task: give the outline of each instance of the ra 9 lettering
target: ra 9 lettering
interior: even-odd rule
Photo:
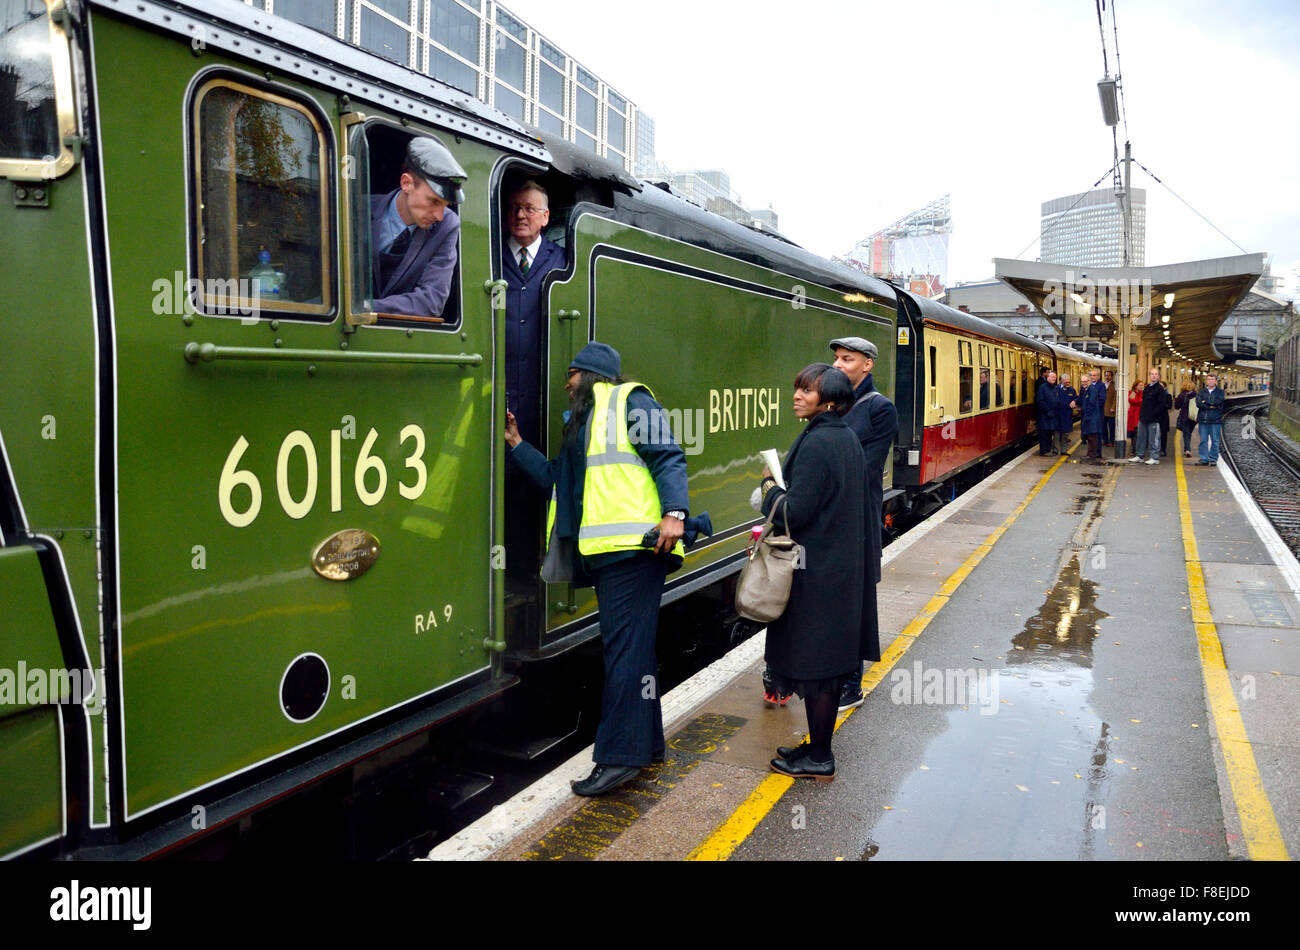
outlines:
[[[320,479],[317,447],[309,433],[296,430],[285,436],[275,456],[275,490],[281,508],[288,517],[300,521],[311,513],[316,503]],[[262,481],[255,472],[240,466],[251,444],[241,434],[228,454],[219,477],[218,504],[222,517],[231,527],[242,528],[251,525],[260,514],[263,502]],[[368,508],[378,505],[386,496],[389,485],[388,467],[382,456],[373,452],[380,437],[377,429],[371,428],[363,440],[353,467],[353,485],[357,499]],[[411,424],[402,428],[397,439],[405,452],[403,478],[396,481],[402,498],[414,500],[424,493],[428,482],[428,472],[423,457],[426,446],[425,433],[419,425]],[[328,469],[329,509],[335,513],[343,511],[343,467],[341,430],[330,431]]]

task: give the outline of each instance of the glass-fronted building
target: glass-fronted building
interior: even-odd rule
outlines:
[[[1108,267],[1123,267],[1123,216],[1113,188],[1098,190],[1066,196],[1043,202],[1041,206],[1040,249],[1039,259],[1044,262],[1081,266]],[[1135,187],[1133,194],[1131,249],[1130,266],[1145,266],[1145,237],[1146,191]]]
[[[654,168],[654,123],[637,106],[495,0],[244,0],[251,5],[340,38],[458,88],[520,120],[619,163],[631,173]]]

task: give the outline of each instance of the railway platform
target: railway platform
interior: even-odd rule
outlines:
[[[799,743],[807,725],[799,699],[777,709],[762,703],[762,633],[663,698],[670,747],[666,761],[606,797],[582,800],[568,789],[592,767],[589,749],[430,852],[433,860],[1166,860],[1285,859],[1300,852],[1300,727],[1300,570],[1228,471],[1180,458],[1176,432],[1162,464],[1081,464],[1078,443],[1067,457],[1039,457],[1033,449],[885,549],[879,604],[883,658],[864,674],[865,703],[840,715],[834,745],[838,773],[832,784],[790,779],[767,768],[777,746]]]

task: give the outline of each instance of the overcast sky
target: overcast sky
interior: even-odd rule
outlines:
[[[746,206],[774,206],[782,232],[820,255],[845,254],[856,241],[946,193],[951,193],[954,225],[949,260],[949,282],[990,277],[993,257],[1036,257],[1041,201],[1088,189],[1112,165],[1112,134],[1102,121],[1096,85],[1104,71],[1094,0],[913,0],[908,4],[840,0],[800,3],[742,0],[659,0],[655,4],[611,2],[593,6],[547,0],[505,0],[505,5],[637,104],[656,120],[656,157],[674,169],[724,167]],[[1290,276],[1300,264],[1300,8],[1295,0],[1119,0],[1117,10],[1120,63],[1133,156],[1246,251],[1273,254],[1273,272]],[[1134,165],[1134,185],[1147,190],[1147,265],[1234,255],[1239,249]],[[1108,17],[1107,46],[1111,76],[1117,71]]]

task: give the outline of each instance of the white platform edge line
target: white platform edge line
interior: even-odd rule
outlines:
[[[422,861],[473,861],[486,859],[540,822],[556,808],[574,798],[569,782],[585,777],[591,768],[594,746],[588,746],[552,771],[433,849]],[[760,631],[744,643],[679,685],[662,698],[662,711],[666,732],[670,733],[679,721],[761,659],[765,644],[765,631]],[[889,545],[882,554],[882,565],[887,564],[979,496],[1006,474],[1037,453],[1036,448],[1031,448]]]
[[[1277,532],[1254,498],[1227,466],[1215,466],[1243,510],[1249,522],[1272,557],[1274,562],[1296,598],[1300,601],[1300,563]]]

